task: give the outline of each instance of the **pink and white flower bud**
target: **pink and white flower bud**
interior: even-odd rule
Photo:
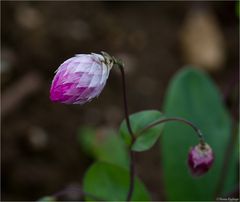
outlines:
[[[195,176],[200,176],[204,174],[210,169],[212,165],[214,160],[214,156],[211,148],[208,144],[204,143],[204,145],[200,144],[199,144],[194,147],[190,149],[188,159],[188,164],[192,174]]]
[[[109,75],[109,73],[114,63],[105,56],[98,54],[91,53],[93,54],[79,54],[63,62],[57,70],[51,85],[50,93],[50,97],[51,101],[63,103],[68,104],[83,104],[90,101],[101,93],[105,85]]]

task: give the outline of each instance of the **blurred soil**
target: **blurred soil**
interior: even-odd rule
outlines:
[[[126,65],[130,113],[146,109],[161,109],[168,84],[173,75],[186,64],[190,63],[203,64],[202,68],[208,71],[219,87],[225,101],[234,119],[238,120],[238,92],[239,73],[238,48],[239,40],[238,20],[235,10],[235,2],[103,2],[45,2],[26,2],[2,1],[1,6],[2,40],[1,75],[2,105],[1,109],[2,119],[2,154],[2,200],[35,200],[43,196],[54,193],[71,184],[80,184],[84,173],[92,161],[82,150],[76,140],[77,130],[81,127],[86,125],[94,127],[104,126],[117,128],[124,115],[122,111],[122,99],[120,74],[117,70],[113,70],[105,89],[99,98],[84,106],[75,106],[56,104],[51,103],[49,99],[49,88],[56,68],[66,59],[78,53],[98,52],[103,50],[122,59]],[[159,148],[157,144],[155,147],[137,157],[137,165],[138,173],[146,184],[155,200],[164,200],[164,188],[161,183],[161,165],[159,157]],[[195,41],[188,41],[189,37],[195,39],[196,32],[192,37],[181,36],[191,32],[191,22],[186,20],[196,11],[200,11],[201,18],[195,16],[199,23],[206,22],[210,13],[212,25],[207,25],[203,31],[210,27],[208,32],[198,34],[219,39],[211,43],[211,50],[221,49],[215,59],[208,62],[196,61],[195,57],[190,54]]]

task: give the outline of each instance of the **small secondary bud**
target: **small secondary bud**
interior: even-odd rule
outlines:
[[[211,147],[207,144],[205,143],[201,144],[201,143],[190,149],[188,159],[188,164],[192,174],[195,176],[200,176],[206,173],[211,167],[213,163],[214,159],[213,153]]]
[[[50,93],[50,99],[54,102],[58,102],[66,104],[83,104],[90,101],[101,93],[105,85],[109,75],[109,73],[113,65],[113,62],[110,57],[92,53],[93,54],[79,54],[67,60],[63,63],[60,66],[56,71],[56,74],[52,82]]]

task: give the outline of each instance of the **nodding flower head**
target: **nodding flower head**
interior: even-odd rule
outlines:
[[[201,143],[190,149],[188,159],[188,164],[192,174],[195,176],[200,176],[206,173],[211,167],[213,163],[214,159],[213,153],[211,147],[207,144],[205,143],[201,144]]]
[[[79,54],[67,60],[63,63],[60,66],[56,71],[56,73],[53,79],[50,91],[50,97],[51,101],[56,102],[67,104],[83,104],[90,101],[101,93],[105,85],[109,75],[109,73],[113,65],[113,61],[109,55],[105,54]]]

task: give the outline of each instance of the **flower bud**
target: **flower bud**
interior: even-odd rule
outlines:
[[[93,54],[79,54],[63,62],[57,70],[53,80],[50,91],[50,97],[51,101],[56,102],[67,104],[83,104],[90,101],[101,93],[105,85],[109,75],[109,73],[113,65],[112,60],[108,58],[104,55],[97,54],[91,53]]]
[[[209,170],[213,163],[214,159],[213,153],[211,147],[207,144],[205,143],[201,144],[201,143],[190,149],[188,159],[188,164],[192,174],[195,176],[200,176],[204,174]]]

